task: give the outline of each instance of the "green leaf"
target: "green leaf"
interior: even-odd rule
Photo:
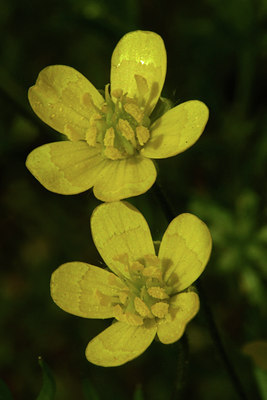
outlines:
[[[89,379],[85,379],[83,382],[83,391],[85,395],[86,400],[100,400],[100,399],[99,395],[98,395],[96,390],[92,384]]]
[[[13,398],[10,391],[2,379],[0,379],[0,400],[13,400]]]
[[[141,385],[137,385],[137,386],[134,393],[133,400],[144,400],[144,397],[142,387]]]
[[[256,378],[260,391],[262,398],[262,400],[267,400],[267,371],[259,367],[255,367],[254,370],[254,371]]]
[[[36,400],[54,400],[55,396],[56,389],[56,385],[51,371],[47,364],[43,361],[41,357],[40,356],[38,362],[42,369],[43,377],[43,384],[40,392]]]

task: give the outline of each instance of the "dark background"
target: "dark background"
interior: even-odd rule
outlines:
[[[201,400],[238,399],[211,338],[203,308],[186,329],[190,354],[183,394],[177,395],[175,389],[183,374],[181,357],[183,342],[167,346],[155,341],[141,357],[123,366],[115,368],[101,368],[87,362],[84,351],[88,341],[107,326],[111,321],[86,320],[63,312],[50,300],[49,285],[51,273],[61,264],[68,261],[85,261],[101,266],[101,259],[92,243],[89,224],[91,212],[99,203],[90,191],[74,196],[62,196],[46,191],[25,168],[25,161],[28,153],[39,145],[58,140],[60,135],[38,120],[28,104],[27,90],[34,83],[39,72],[47,65],[66,64],[78,69],[100,90],[109,82],[110,58],[116,43],[126,32],[137,29],[151,30],[160,34],[165,42],[168,58],[168,70],[163,95],[178,103],[193,99],[203,100],[210,108],[210,119],[203,135],[193,147],[181,155],[157,162],[159,168],[158,179],[176,214],[192,211],[206,222],[212,233],[214,245],[211,259],[202,277],[202,284],[232,361],[241,378],[250,399],[259,399],[252,363],[241,352],[247,342],[267,337],[266,317],[267,242],[266,171],[267,142],[266,85],[267,39],[266,23],[267,5],[266,0],[208,0],[171,2],[160,0],[72,0],[58,1],[2,0],[0,10],[0,91],[1,211],[0,328],[0,376],[9,387],[15,399],[27,400],[36,398],[42,383],[42,375],[37,359],[40,354],[52,369],[57,386],[56,400],[89,399],[88,386],[94,387],[99,399],[137,399],[140,386],[145,399],[161,400],[178,398]],[[168,224],[153,189],[147,193],[131,200],[147,218],[155,240],[159,240]]]

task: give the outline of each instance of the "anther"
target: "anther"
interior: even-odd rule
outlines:
[[[158,317],[159,318],[164,318],[168,313],[169,304],[167,303],[162,302],[158,302],[151,306],[151,310],[154,316]]]

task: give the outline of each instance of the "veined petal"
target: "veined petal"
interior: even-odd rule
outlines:
[[[156,170],[152,161],[143,157],[137,156],[132,157],[120,160],[106,160],[105,168],[103,168],[96,181],[93,190],[96,197],[102,201],[110,202],[130,197],[139,195],[146,192],[153,184],[156,178]]]
[[[143,156],[157,159],[170,157],[178,154],[186,150],[196,142],[202,133],[208,120],[209,111],[206,105],[200,101],[192,100],[181,104],[169,110],[161,117],[153,123],[150,129],[151,137],[149,141],[145,145],[141,152]]]
[[[121,280],[112,273],[92,265],[80,262],[70,262],[60,266],[52,275],[51,282],[51,296],[56,304],[65,311],[75,315],[87,318],[110,318],[114,316],[113,307],[110,303],[104,304],[100,297],[99,292],[104,296],[119,296],[120,291],[124,286]]]
[[[115,273],[129,277],[128,266],[116,259],[119,256],[127,255],[130,263],[142,258],[148,254],[155,254],[154,246],[148,224],[142,214],[133,206],[130,203],[124,202],[103,203],[95,209],[91,218],[91,227],[93,240],[100,254],[108,267]]]
[[[163,236],[159,251],[159,258],[161,259],[164,272],[164,279],[166,283],[170,279],[174,288],[178,291],[181,291],[190,286],[200,275],[203,271],[207,263],[211,253],[212,241],[210,233],[205,223],[195,216],[186,212],[176,217],[169,225]]]
[[[193,292],[185,292],[177,295],[173,297],[170,306],[170,312],[171,319],[170,321],[166,319],[159,320],[159,323],[157,333],[159,339],[162,343],[167,344],[173,343],[181,338],[184,332],[186,325],[197,313],[199,309],[199,298],[197,294]]]
[[[118,43],[114,50],[111,61],[111,92],[117,89],[121,89],[132,98],[140,96],[140,87],[143,94],[144,103],[147,114],[150,114],[154,108],[159,98],[165,80],[167,59],[164,43],[161,37],[157,33],[146,31],[134,31],[126,34]]]
[[[148,324],[136,327],[137,326],[132,326],[123,322],[117,322],[113,324],[93,339],[89,343],[86,349],[86,358],[91,362],[97,365],[105,367],[119,366],[137,357],[147,349],[154,339],[157,329],[156,325],[153,321]]]
[[[105,165],[106,161],[102,157],[98,149],[89,146],[86,142],[80,141],[77,142],[63,141],[43,145],[33,150],[28,156],[26,162],[26,166],[39,182],[47,189],[53,192],[61,194],[76,194],[84,191],[93,186],[101,170]]]
[[[55,65],[47,67],[40,72],[35,85],[30,88],[28,96],[31,106],[40,119],[56,130],[68,136],[70,140],[76,140],[85,139],[85,133],[89,126],[89,122],[90,118],[96,111],[92,104],[92,101],[98,108],[103,104],[104,99],[94,86],[80,73],[74,69],[70,67],[62,65]]]

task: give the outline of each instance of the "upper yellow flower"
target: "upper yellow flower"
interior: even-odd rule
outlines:
[[[189,101],[181,104],[168,111],[154,122],[150,123],[150,116],[159,99],[166,75],[166,52],[162,38],[156,33],[145,31],[134,31],[125,35],[116,46],[111,59],[111,84],[105,86],[105,99],[99,92],[85,77],[73,68],[60,65],[50,66],[41,71],[35,85],[29,89],[29,101],[36,114],[51,127],[67,136],[69,141],[50,143],[37,148],[29,154],[26,164],[31,173],[49,190],[62,194],[76,194],[93,187],[95,196],[102,201],[113,201],[141,194],[147,191],[153,184],[156,178],[156,170],[152,159],[171,157],[189,148],[200,137],[208,119],[208,108],[200,101]]]
[[[147,222],[139,211],[127,202],[103,203],[94,210],[91,220],[91,225],[93,240],[102,258],[113,273],[101,268],[81,262],[72,262],[61,265],[52,275],[51,284],[51,295],[56,304],[67,312],[86,318],[114,318],[118,320],[88,343],[86,350],[86,357],[92,363],[103,366],[119,366],[140,355],[152,342],[156,334],[161,342],[166,344],[176,342],[182,335],[186,325],[199,310],[199,298],[190,286],[199,276],[205,268],[211,252],[211,238],[208,228],[202,221],[192,214],[181,214],[170,223],[163,237],[157,255]]]

